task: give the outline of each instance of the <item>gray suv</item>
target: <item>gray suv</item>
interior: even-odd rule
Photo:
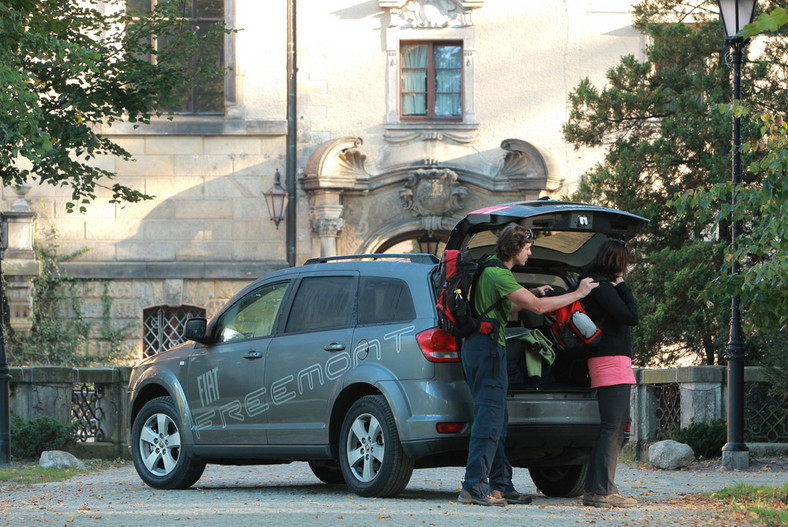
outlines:
[[[156,488],[186,488],[197,482],[207,464],[269,464],[307,461],[315,475],[325,483],[344,483],[359,496],[394,496],[406,487],[414,468],[464,465],[472,415],[472,401],[463,377],[457,341],[439,329],[435,307],[437,259],[427,255],[378,255],[313,258],[303,266],[277,271],[252,283],[232,299],[213,320],[190,319],[183,334],[188,342],[136,364],[129,383],[130,444],[135,467],[144,483]],[[511,341],[508,452],[512,465],[528,467],[536,486],[548,496],[574,496],[581,493],[588,456],[600,425],[594,391],[589,389],[585,358],[561,355],[537,377],[523,370],[522,351]],[[540,233],[526,266],[512,270],[525,287],[549,283],[558,291],[571,288],[605,236],[632,237],[647,220],[624,212],[582,204],[542,200],[501,205],[469,213],[453,230],[446,248],[468,247],[475,256],[493,253],[496,229],[513,221]],[[546,326],[545,318],[529,315],[509,321],[511,333]]]

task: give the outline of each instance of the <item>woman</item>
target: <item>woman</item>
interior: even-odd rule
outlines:
[[[475,333],[467,338],[462,345],[462,366],[471,392],[474,405],[474,417],[471,431],[466,471],[458,501],[465,504],[477,504],[487,506],[504,506],[508,504],[529,504],[531,497],[517,491],[512,484],[512,469],[504,450],[508,419],[506,400],[508,380],[504,329],[509,313],[525,309],[538,314],[547,313],[586,296],[596,285],[590,277],[582,280],[577,290],[564,295],[549,297],[543,296],[551,287],[545,285],[530,291],[519,284],[510,270],[515,266],[523,266],[530,255],[535,236],[532,231],[513,223],[506,226],[498,236],[495,256],[504,266],[488,266],[480,273],[473,295],[474,313],[487,313],[487,317],[497,320],[498,331],[490,334]]]
[[[588,314],[602,330],[601,339],[596,347],[591,348],[588,364],[592,388],[597,388],[599,412],[601,420],[599,436],[592,450],[590,464],[585,482],[584,505],[599,507],[634,507],[638,502],[633,498],[621,496],[614,482],[617,458],[621,448],[626,426],[630,419],[630,392],[635,380],[632,370],[632,347],[631,326],[638,324],[638,311],[633,295],[623,276],[630,262],[630,255],[625,242],[609,238],[602,245],[596,255],[588,274],[600,283],[583,302]]]

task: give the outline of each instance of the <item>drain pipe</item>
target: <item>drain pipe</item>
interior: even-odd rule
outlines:
[[[286,230],[287,260],[289,267],[296,266],[296,216],[297,210],[296,187],[297,141],[297,68],[296,59],[297,55],[296,48],[296,0],[288,0],[287,9],[287,137],[286,170],[288,200]]]

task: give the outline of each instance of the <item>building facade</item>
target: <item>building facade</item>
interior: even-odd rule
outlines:
[[[127,341],[136,358],[172,345],[185,318],[196,313],[212,316],[233,294],[256,277],[288,264],[288,243],[297,264],[312,256],[406,250],[443,239],[466,211],[497,203],[568,194],[585,170],[600,160],[601,152],[574,148],[564,142],[560,131],[568,115],[568,95],[584,77],[603,85],[606,71],[629,53],[641,58],[644,38],[631,25],[631,2],[623,0],[552,0],[541,2],[502,0],[306,0],[195,0],[195,12],[218,17],[238,31],[226,37],[221,54],[229,70],[223,82],[223,104],[190,107],[173,118],[137,128],[116,123],[101,130],[135,156],[131,163],[107,156],[96,162],[118,174],[118,181],[156,197],[143,203],[119,205],[100,195],[84,213],[66,213],[69,191],[47,186],[3,189],[2,211],[10,242],[3,262],[13,326],[23,330],[29,326],[30,281],[37,268],[30,244],[57,243],[61,254],[80,253],[61,266],[69,276],[86,280],[81,299],[88,314],[100,316],[100,290],[112,298],[112,323],[132,325]],[[274,226],[263,195],[273,184],[277,170],[285,181],[295,181],[294,210],[296,219],[292,239],[287,240],[287,222]],[[294,41],[295,93],[288,97],[288,44]],[[90,281],[101,281],[105,288],[89,287]],[[295,34],[288,33],[288,21],[294,20]]]

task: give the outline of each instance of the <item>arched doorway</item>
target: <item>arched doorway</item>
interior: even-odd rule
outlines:
[[[408,232],[393,237],[384,242],[374,253],[405,254],[416,253],[431,254],[441,258],[447,240],[449,236],[449,231],[431,231],[422,230]]]

